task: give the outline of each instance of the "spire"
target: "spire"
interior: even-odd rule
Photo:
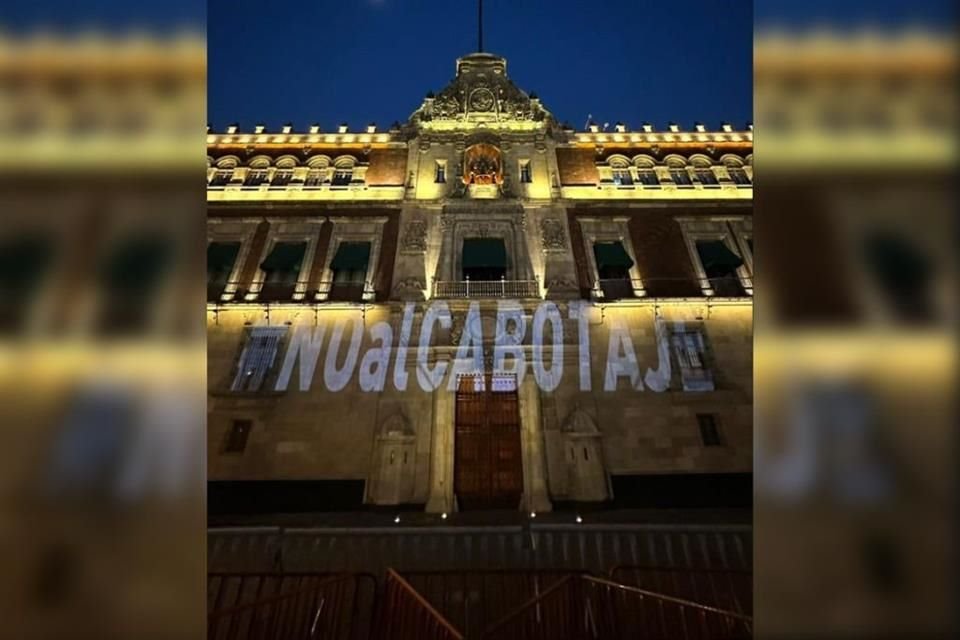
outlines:
[[[478,0],[478,52],[483,53],[483,0]]]

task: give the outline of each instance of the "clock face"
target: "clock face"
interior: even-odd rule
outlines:
[[[484,112],[493,110],[495,99],[493,93],[488,89],[483,88],[475,91],[472,93],[470,101],[471,110]]]

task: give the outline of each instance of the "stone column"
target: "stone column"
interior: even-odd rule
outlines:
[[[455,392],[448,391],[445,383],[433,392],[433,414],[430,471],[430,483],[426,509],[427,513],[450,513],[455,511],[454,480],[455,408]]]
[[[547,487],[544,444],[539,389],[532,374],[525,376],[519,392],[519,404],[521,427],[521,438],[524,486],[522,505],[524,511],[546,512],[553,510]]]

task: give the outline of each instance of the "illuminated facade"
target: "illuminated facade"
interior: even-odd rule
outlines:
[[[720,131],[627,129],[577,131],[559,124],[537,97],[524,93],[509,79],[504,58],[480,52],[458,59],[455,79],[437,94],[429,93],[405,124],[390,129],[279,131],[229,129],[208,135],[208,305],[209,465],[211,496],[229,497],[239,481],[258,483],[277,510],[415,504],[437,514],[480,507],[545,511],[571,502],[670,507],[668,495],[686,503],[714,504],[704,495],[721,487],[748,486],[752,455],[752,133],[724,125]]]

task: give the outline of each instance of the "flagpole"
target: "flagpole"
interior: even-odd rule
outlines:
[[[478,52],[483,53],[483,0],[478,0]]]

